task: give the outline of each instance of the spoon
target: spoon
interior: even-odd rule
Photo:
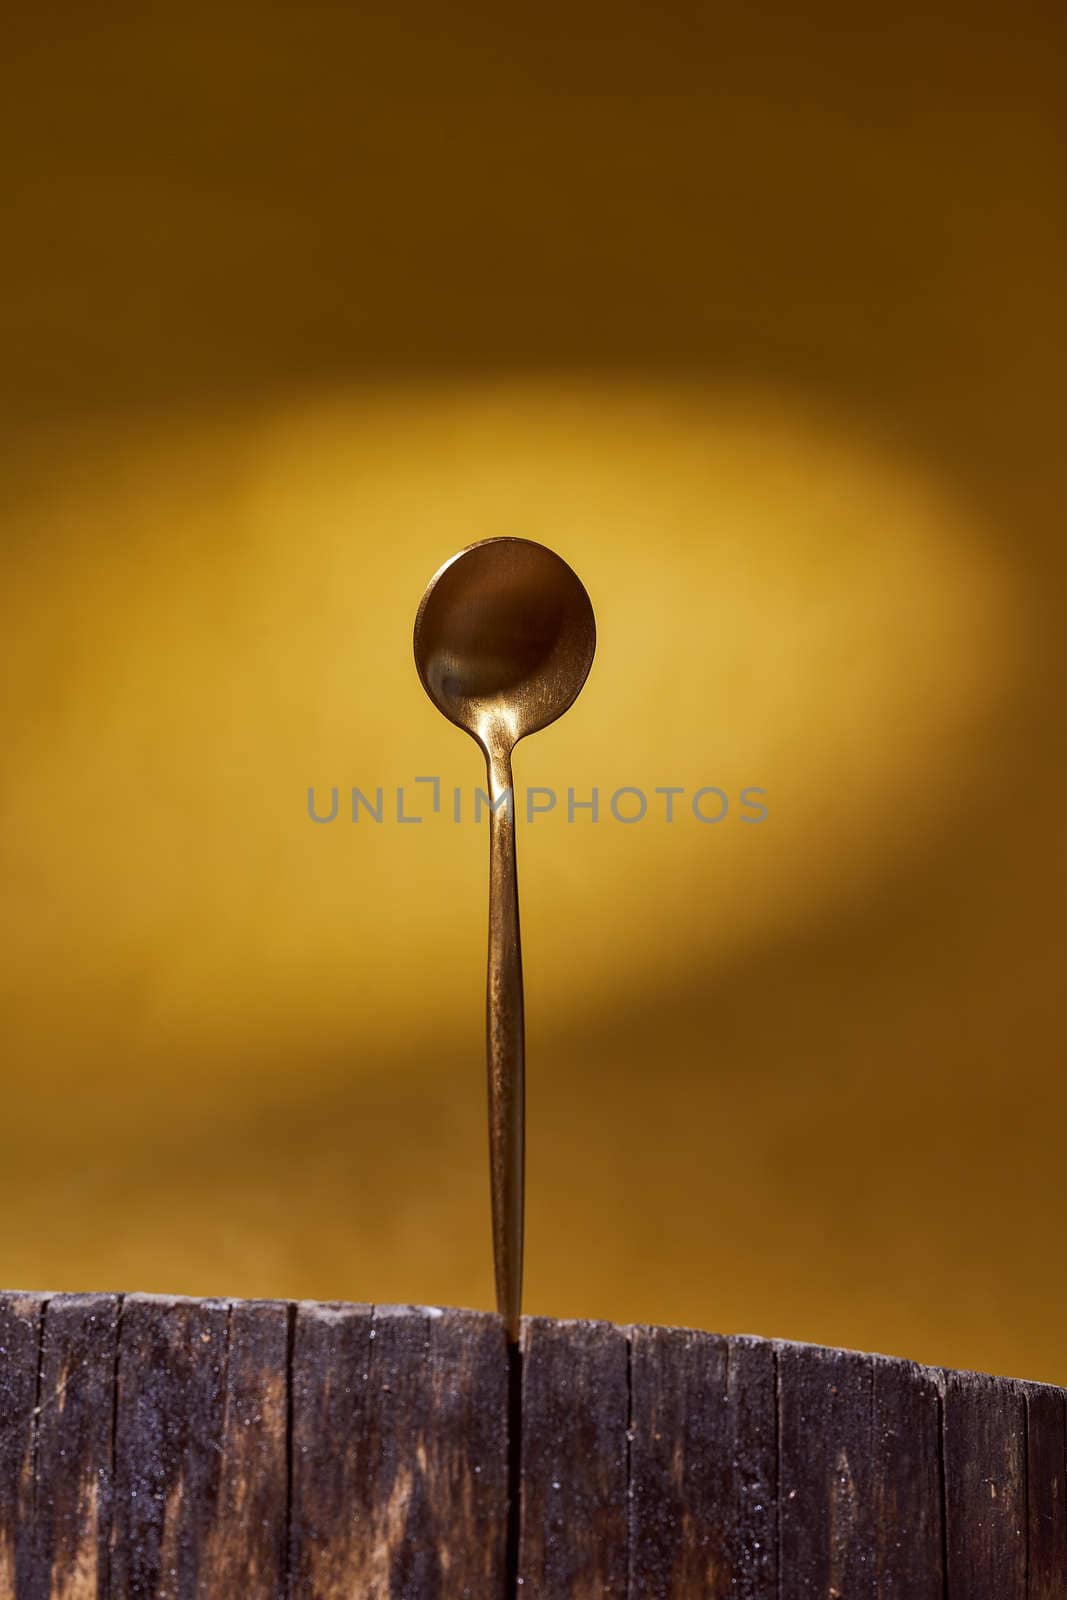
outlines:
[[[497,1307],[512,1343],[518,1340],[522,1276],[524,1181],[524,1011],[516,863],[511,755],[518,740],[551,724],[571,706],[587,677],[595,650],[595,620],[587,592],[570,567],[547,547],[521,538],[501,537],[472,544],[445,563],[429,582],[415,618],[414,641],[416,667],[425,690],[440,712],[475,739],[486,759],[490,805],[490,875],[487,998],[487,1050],[493,1243]]]

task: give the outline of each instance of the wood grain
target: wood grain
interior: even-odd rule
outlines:
[[[225,1302],[130,1296],[122,1308],[116,1403],[114,1501],[110,1592],[119,1600],[195,1600],[201,1576],[201,1559],[210,1544],[220,1480],[228,1307]]]
[[[292,1595],[314,1600],[339,1600],[356,1595],[391,1600],[429,1600],[504,1595],[506,1554],[508,1367],[503,1328],[497,1318],[472,1312],[342,1306],[301,1305],[297,1315],[293,1365]]]
[[[0,1600],[12,1600],[29,1585],[33,1560],[33,1477],[39,1357],[45,1296],[18,1293],[0,1295]]]
[[[780,1600],[811,1596],[853,1600],[941,1600],[943,1584],[938,1378],[912,1363],[851,1352],[778,1344],[780,1455]]]
[[[291,1312],[287,1304],[275,1302],[233,1302],[229,1312],[216,1497],[205,1522],[204,1547],[198,1565],[198,1600],[274,1600],[285,1592],[287,1573],[288,1508],[288,1367]]]
[[[1028,1512],[1027,1525],[1028,1569],[1028,1600],[1062,1600],[1067,1590],[1067,1487],[1064,1480],[1067,1467],[1067,1436],[1064,1392],[1037,1384],[1021,1385],[1026,1411]]]
[[[873,1368],[870,1358],[850,1352],[782,1344],[778,1348],[780,1495],[779,1499],[781,1590],[782,1600],[819,1596],[819,1600],[870,1600],[876,1593],[872,1553],[875,1532],[873,1502],[874,1476],[872,1446]]]
[[[944,1373],[943,1413],[947,1567],[946,1600],[1001,1600],[1027,1594],[1028,1534],[1024,1395],[1019,1385],[973,1373],[951,1372]]]
[[[940,1436],[940,1375],[914,1363],[875,1355],[872,1360],[872,1564],[876,1575],[874,1593],[882,1600],[941,1600],[944,1584],[943,1542],[944,1538]]]
[[[628,1342],[624,1330],[607,1324],[555,1322],[537,1317],[524,1322],[522,1350],[521,1512],[517,1572],[525,1600],[562,1596],[593,1596],[625,1600],[628,1590],[628,1489],[629,1419]]]
[[[528,1319],[518,1361],[509,1361],[501,1321],[489,1314],[423,1308],[185,1300],[151,1296],[0,1294],[0,1600],[608,1600],[1063,1600],[1067,1593],[1067,1398],[1062,1390],[851,1352],[684,1330]]]
[[[25,1575],[18,1600],[91,1600],[108,1592],[113,1450],[113,1415],[119,1298],[106,1295],[56,1295],[45,1308],[40,1376],[38,1432],[35,1458],[34,1555],[32,1575]]]
[[[629,1537],[631,1600],[668,1600],[696,1594],[711,1600],[775,1600],[777,1593],[775,1356],[767,1342],[687,1331],[637,1326],[631,1334],[631,1391]]]

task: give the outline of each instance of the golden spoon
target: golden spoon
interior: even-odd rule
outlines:
[[[511,1341],[518,1339],[522,1277],[524,1170],[524,1014],[515,847],[511,753],[518,740],[551,724],[572,705],[589,672],[595,649],[595,622],[588,594],[570,567],[546,547],[524,539],[504,537],[474,543],[446,562],[430,581],[417,612],[414,634],[415,661],[424,689],[441,712],[476,740],[486,758],[490,804],[490,884],[487,998],[487,1048],[493,1241],[497,1305]]]

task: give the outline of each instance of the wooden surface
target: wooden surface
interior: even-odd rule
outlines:
[[[604,1600],[1063,1600],[1067,1593],[1064,1391],[849,1352],[680,1330],[527,1320],[521,1361],[510,1361],[498,1319],[481,1313],[411,1308],[185,1300],[142,1296],[0,1294],[0,1600],[445,1600],[547,1597]]]

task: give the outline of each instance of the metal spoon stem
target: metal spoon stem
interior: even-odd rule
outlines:
[[[512,1343],[518,1340],[522,1287],[524,1182],[524,1008],[515,845],[515,821],[510,749],[499,749],[486,756],[490,799],[490,875],[487,995],[487,1059],[493,1242],[497,1307]]]

